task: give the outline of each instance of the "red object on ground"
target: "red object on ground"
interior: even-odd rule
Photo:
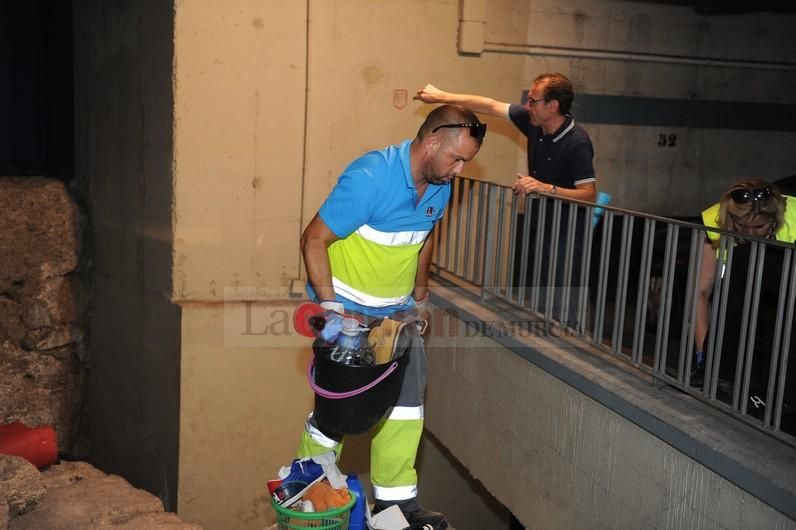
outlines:
[[[0,425],[0,453],[23,457],[38,468],[49,466],[57,461],[58,451],[54,428],[51,426],[29,427],[19,422]]]

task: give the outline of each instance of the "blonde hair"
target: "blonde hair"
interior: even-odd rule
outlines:
[[[783,225],[786,203],[784,196],[772,185],[764,180],[757,178],[752,178],[739,181],[729,188],[722,196],[719,203],[719,212],[717,220],[718,227],[727,230],[734,231],[737,223],[743,225],[749,223],[759,216],[767,217],[773,223],[772,234]],[[769,197],[765,199],[753,200],[740,204],[734,201],[731,194],[738,190],[757,190],[767,187],[771,189]]]

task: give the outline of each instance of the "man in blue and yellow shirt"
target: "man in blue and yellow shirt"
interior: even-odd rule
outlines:
[[[443,105],[430,113],[413,140],[365,154],[346,168],[332,191],[302,235],[301,244],[309,281],[308,291],[324,308],[338,312],[355,311],[370,317],[385,317],[414,306],[428,297],[428,277],[433,247],[429,234],[442,215],[450,197],[450,182],[477,153],[480,148],[486,128],[471,111],[455,105]],[[389,410],[386,419],[377,426],[371,449],[371,474],[377,511],[397,503],[412,526],[427,524],[436,530],[447,528],[443,514],[423,510],[417,502],[417,477],[414,465],[423,426],[423,398],[425,382],[425,351],[413,349],[397,404]],[[323,432],[310,414],[299,446],[299,457],[306,457],[341,448],[342,438],[334,433]]]

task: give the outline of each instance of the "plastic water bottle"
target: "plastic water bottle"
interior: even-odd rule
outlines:
[[[352,495],[355,495],[356,500],[350,514],[348,530],[366,530],[365,511],[365,498],[362,486],[356,474],[348,474],[346,480],[348,488]]]
[[[373,348],[368,344],[366,333],[368,328],[360,326],[360,322],[353,318],[343,318],[341,327],[341,331],[338,336],[330,356],[332,361],[347,365],[366,366],[371,366],[375,365]]]
[[[326,312],[309,318],[309,323],[314,330],[316,335],[328,343],[334,343],[337,339],[342,329],[342,324],[345,318],[344,316],[333,311]]]

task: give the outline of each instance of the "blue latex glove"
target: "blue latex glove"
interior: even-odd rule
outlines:
[[[324,314],[325,324],[319,333],[319,337],[329,343],[334,343],[337,339],[342,329],[343,315],[333,311],[329,311]]]

